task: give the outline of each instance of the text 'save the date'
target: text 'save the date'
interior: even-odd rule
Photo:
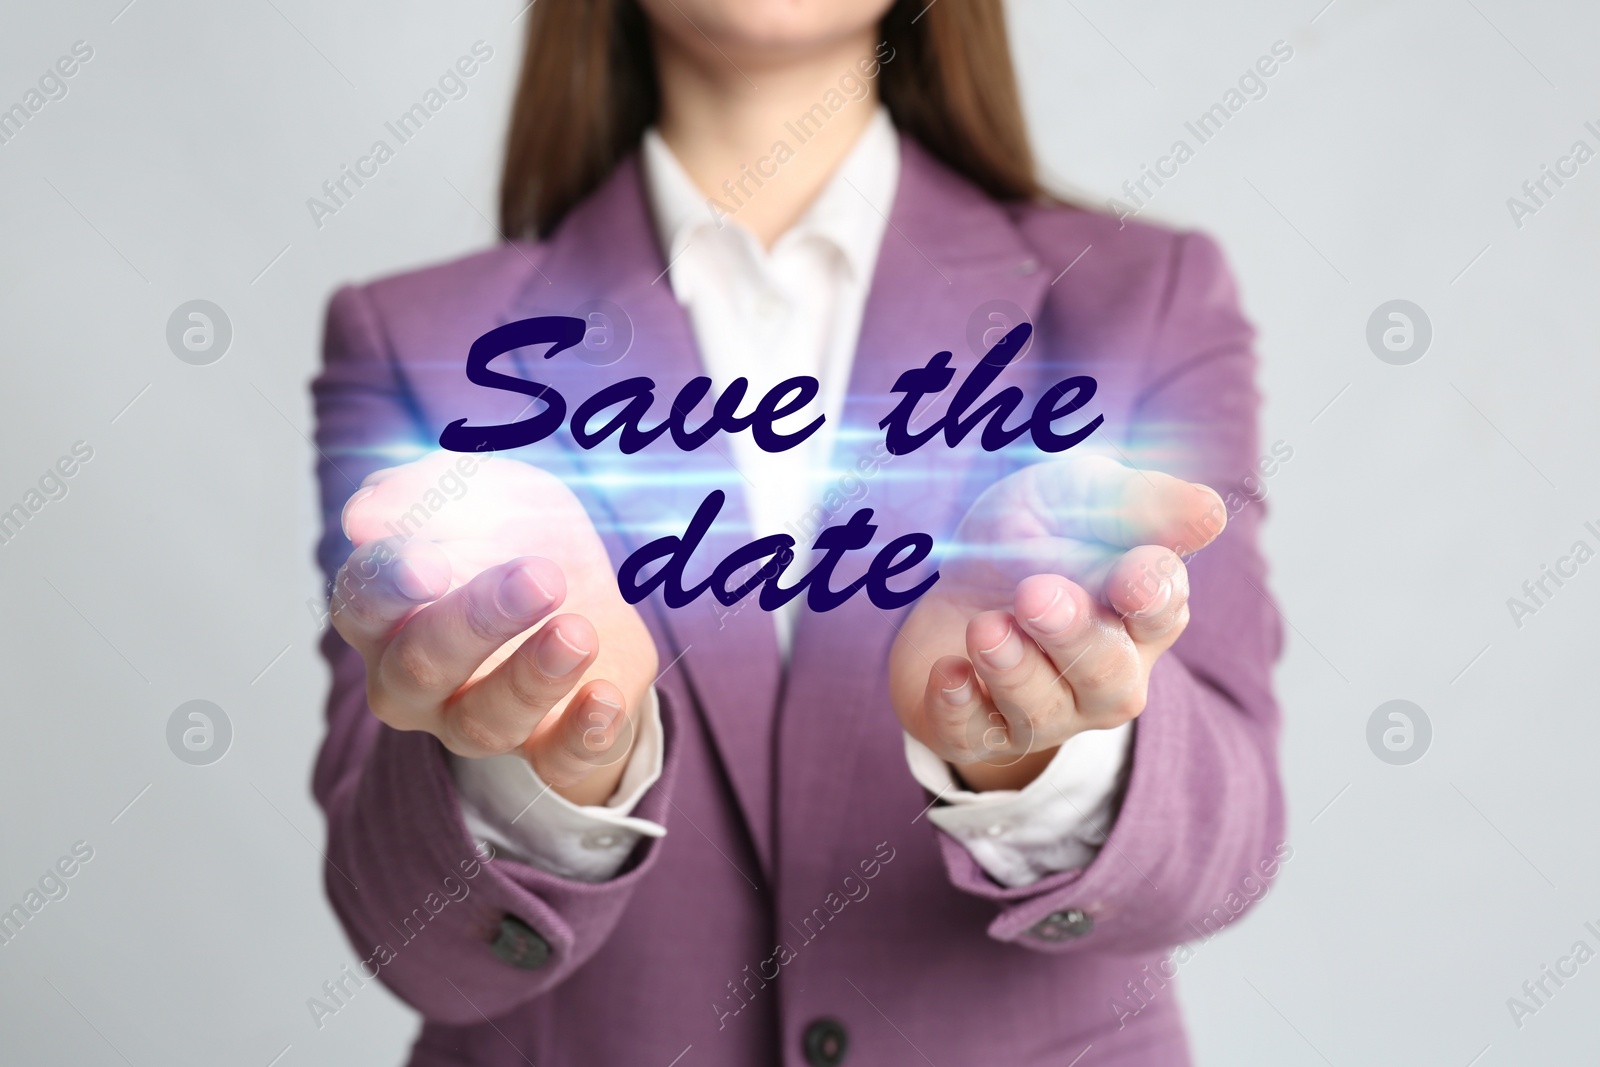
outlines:
[[[566,399],[552,386],[490,369],[494,358],[520,348],[547,345],[546,360],[581,343],[587,323],[576,316],[542,316],[509,322],[480,336],[470,347],[464,372],[474,385],[521,394],[543,403],[541,411],[506,425],[469,426],[464,418],[450,423],[439,436],[442,449],[477,453],[522,448],[552,436],[566,422],[578,447],[592,449],[614,437],[620,453],[631,456],[667,435],[678,449],[693,452],[719,433],[749,432],[757,446],[772,454],[793,448],[811,437],[826,420],[821,414],[800,429],[782,433],[775,424],[811,404],[821,389],[815,377],[792,377],[776,385],[740,415],[749,383],[738,377],[712,402],[710,413],[695,427],[689,419],[711,393],[712,379],[700,375],[684,384],[659,422],[644,424],[656,400],[654,379],[637,375],[603,387],[569,413]],[[756,538],[727,555],[704,581],[685,587],[684,570],[726,501],[721,489],[706,495],[683,535],[664,536],[639,547],[620,567],[617,580],[625,601],[635,605],[660,587],[668,607],[683,607],[707,592],[728,607],[759,589],[757,602],[763,610],[775,610],[803,593],[811,611],[828,612],[864,589],[872,604],[886,611],[915,601],[938,581],[937,569],[909,588],[892,588],[890,580],[922,565],[934,552],[933,538],[924,532],[902,535],[882,546],[861,578],[835,590],[832,573],[844,553],[867,548],[876,532],[872,508],[857,509],[844,523],[822,529],[812,545],[821,558],[792,585],[781,582],[795,555],[795,540],[785,533]],[[995,344],[959,383],[940,417],[920,431],[910,430],[910,417],[925,398],[943,393],[956,380],[949,350],[899,375],[891,391],[902,398],[879,423],[888,453],[903,456],[937,439],[954,449],[976,430],[982,449],[995,452],[1028,435],[1039,451],[1058,454],[1080,444],[1104,423],[1101,414],[1062,434],[1054,424],[1076,414],[1094,398],[1098,383],[1088,375],[1069,376],[1053,385],[1013,425],[1006,422],[1026,401],[1022,389],[1011,385],[981,399],[1025,346],[1033,327],[1023,322]],[[755,563],[756,576],[730,588],[730,580]],[[661,563],[647,578],[646,568]]]

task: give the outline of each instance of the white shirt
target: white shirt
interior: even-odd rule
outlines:
[[[749,396],[759,396],[785,378],[803,375],[819,379],[819,398],[786,419],[781,427],[793,431],[823,413],[828,421],[802,445],[780,453],[764,453],[746,433],[730,438],[731,458],[744,478],[755,535],[784,532],[803,517],[829,479],[828,462],[874,269],[900,176],[898,134],[881,106],[834,176],[795,225],[767,250],[730,214],[714,212],[655,129],[647,132],[641,148],[646,186],[673,292],[688,314],[707,373],[718,393],[737,376],[749,379]],[[908,735],[905,749],[911,774],[939,800],[928,812],[929,820],[962,842],[982,868],[1004,886],[1024,886],[1054,872],[1087,865],[1109,830],[1131,738],[1131,726],[1081,733],[1064,744],[1040,776],[1020,791],[971,792],[958,788],[951,767]],[[476,760],[450,758],[470,830],[536,867],[576,880],[596,882],[615,876],[641,836],[663,836],[666,828],[629,814],[660,775],[663,753],[658,701],[653,690],[638,719],[639,735],[615,796],[603,806],[577,806],[550,790],[519,755]],[[774,615],[784,655],[788,654],[797,599]]]

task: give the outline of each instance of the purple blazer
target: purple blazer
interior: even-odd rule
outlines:
[[[660,680],[667,770],[635,813],[668,826],[666,838],[643,840],[621,875],[601,884],[580,884],[499,857],[479,864],[439,742],[382,726],[365,707],[362,660],[331,631],[322,642],[334,676],[313,790],[328,819],[326,890],[362,962],[347,974],[347,992],[375,976],[424,1016],[411,1065],[726,1067],[790,1064],[1172,1067],[1190,1062],[1174,990],[1172,946],[1212,936],[1260,896],[1286,851],[1270,673],[1281,638],[1257,543],[1262,507],[1247,496],[1259,460],[1252,337],[1224,262],[1211,240],[1061,206],[999,205],[904,137],[902,177],[868,300],[839,446],[841,467],[877,443],[895,377],[944,349],[969,368],[989,303],[1028,315],[1036,330],[1031,350],[1005,373],[1032,398],[1068,374],[1093,374],[1106,438],[1141,463],[1217,487],[1233,512],[1225,534],[1191,561],[1192,624],[1153,672],[1121,811],[1096,861],[1017,890],[999,886],[922,814],[932,799],[910,777],[886,686],[886,658],[900,613],[883,614],[859,595],[829,614],[800,616],[789,670],[784,673],[770,617],[751,604],[733,613],[702,600],[679,610],[641,604],[668,669]],[[577,402],[608,381],[648,373],[667,397],[701,369],[689,325],[665,281],[636,159],[628,160],[542,243],[513,242],[455,262],[338,291],[329,307],[324,370],[314,383],[324,532],[319,558],[330,578],[350,549],[339,528],[340,508],[367,472],[393,463],[394,446],[433,445],[447,422],[506,423],[523,415],[527,398],[469,385],[462,370],[470,342],[504,321],[610,300],[632,321],[632,350],[619,362],[528,359],[523,370]],[[567,477],[600,520],[615,564],[666,521],[681,529],[706,491],[724,487],[741,522],[739,478],[717,449],[646,451],[628,459],[630,472],[677,471],[680,489],[592,488],[614,445],[583,453],[566,436],[518,453]],[[928,446],[867,476],[858,506],[874,507],[880,544],[903,532],[928,531],[942,544],[974,495],[1017,462],[970,442],[957,449]],[[716,560],[738,539],[702,549]]]

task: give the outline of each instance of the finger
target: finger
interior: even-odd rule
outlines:
[[[398,466],[396,467],[380,468],[369,473],[361,482],[361,489],[379,484],[404,469]]]
[[[921,708],[920,721],[913,724],[912,734],[943,760],[960,765],[991,758],[1009,746],[1009,732],[1004,718],[984,696],[970,662],[960,656],[944,656],[930,670]]]
[[[1188,621],[1189,584],[1186,567],[1180,557],[1164,547],[1149,545],[1129,550],[1115,565],[1106,582],[1106,594],[1109,605],[1123,617],[1129,636],[1148,653],[1165,651],[1180,636]]]
[[[1087,455],[1036,465],[1033,488],[1047,525],[1056,536],[1091,540],[1128,548],[1146,544],[1162,545],[1184,555],[1194,552],[1213,541],[1226,525],[1227,512],[1219,495],[1210,488],[1155,471],[1140,471],[1103,456]]]
[[[1138,649],[1117,614],[1093,601],[1081,587],[1057,575],[1035,575],[1021,582],[1016,591],[1014,609],[1021,626],[1045,653],[1055,668],[1055,677],[1070,690],[1078,713],[1096,724],[1132,718],[1143,706],[1146,669]]]
[[[440,452],[413,462],[376,471],[366,477],[359,488],[346,503],[341,514],[341,525],[347,537],[355,544],[386,536],[423,537],[434,540],[447,540],[459,535],[459,530],[447,528],[446,515],[463,510],[461,502],[470,488],[468,481],[452,465],[451,454]]]
[[[1185,600],[1187,596],[1186,570],[1179,553],[1159,545],[1142,545],[1130,550],[1060,538],[1042,538],[1022,544],[1012,555],[1011,571],[1013,588],[1034,574],[1072,575],[1073,581],[1099,603],[1112,607],[1121,615],[1155,615],[1161,607],[1152,600],[1162,590],[1161,581],[1170,577],[1175,583],[1168,592],[1181,591]],[[1141,632],[1154,634],[1158,628],[1146,627]]]
[[[1009,613],[991,610],[973,617],[967,625],[966,640],[969,658],[985,688],[989,699],[1006,720],[1009,737],[1008,753],[1019,756],[1035,750],[1053,747],[1069,736],[1073,710],[1072,693],[1061,681],[1057,667],[1034,640],[1023,631]]]
[[[374,470],[363,479],[361,486],[365,487],[379,484],[393,477],[412,475],[425,479],[435,479],[449,468],[461,462],[462,454],[436,448],[412,461]]]
[[[950,586],[962,588],[970,599],[1003,603],[1009,601],[1018,583],[1030,575],[1045,573],[1070,574],[1087,588],[1097,592],[1124,550],[1117,547],[1075,538],[1041,535],[1006,541],[998,544],[990,542],[964,543],[958,540],[946,548],[945,558],[959,565],[951,568]]]
[[[541,557],[522,557],[484,570],[469,582],[411,616],[386,645],[376,666],[377,689],[369,688],[369,700],[386,721],[433,713],[464,684],[492,653],[556,609],[565,595],[565,582],[559,566]]]
[[[354,551],[339,570],[330,599],[330,619],[336,631],[365,657],[376,654],[401,622],[423,605],[443,596],[450,587],[451,565],[440,547],[425,541],[404,542],[390,538],[369,542]]]
[[[572,691],[598,653],[598,638],[591,623],[581,616],[568,614],[554,617],[523,642],[490,673],[468,686],[446,705],[439,735],[447,747],[461,755],[475,757],[505,753],[525,743],[549,711]]]
[[[434,540],[493,537],[508,529],[525,530],[529,521],[542,517],[557,522],[582,513],[581,506],[568,488],[552,474],[516,460],[436,453],[415,462],[383,471],[368,480],[348,501],[341,515],[344,533],[356,544],[384,536],[421,537]]]
[[[613,765],[627,756],[633,740],[632,720],[624,708],[625,700],[619,688],[608,681],[597,680],[584,685],[571,702],[554,720],[547,720],[524,746],[523,751],[538,775],[553,788],[565,789],[576,785],[602,768]]]
[[[364,514],[371,499],[377,492],[377,485],[369,479],[364,479],[361,487],[347,499],[341,511],[340,524],[346,538],[359,547],[367,542],[382,536],[376,523],[364,521]]]

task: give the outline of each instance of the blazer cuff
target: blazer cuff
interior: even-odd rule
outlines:
[[[1122,788],[1132,739],[1132,722],[1107,730],[1082,731],[1062,744],[1040,775],[1022,789],[973,792],[959,787],[953,767],[909,734],[905,736],[906,759],[914,778],[940,801],[928,814],[933,824],[963,846],[986,874],[1005,887],[1030,886],[1048,875],[1086,866],[1094,859],[1110,830]]]
[[[1126,792],[1100,851],[1087,866],[1051,873],[1025,886],[1003,886],[990,877],[963,843],[945,833],[938,838],[947,874],[956,889],[989,901],[1000,909],[987,928],[990,937],[1045,952],[1099,951],[1125,953],[1158,950],[1214,933],[1259,900],[1292,850],[1283,845],[1282,803],[1270,771],[1270,752],[1238,725],[1237,710],[1170,656],[1156,663],[1146,709],[1135,722]]]
[[[641,837],[663,837],[667,830],[657,822],[630,816],[642,797],[659,780],[664,766],[659,694],[652,688],[638,722],[638,734],[627,757],[628,764],[613,796],[603,805],[577,805],[549,788],[522,755],[510,753],[479,760],[450,755],[450,772],[459,791],[464,819],[470,832],[494,845],[502,854],[544,871],[577,881],[594,883],[609,880],[621,870]]]
[[[354,947],[378,969],[386,986],[432,1021],[463,1026],[502,1015],[563,981],[607,940],[638,884],[647,877],[660,855],[652,839],[643,838],[617,876],[598,884],[566,878],[499,855],[483,861],[490,848],[477,842],[466,828],[444,747],[427,732],[399,732],[373,721],[358,726],[374,735],[358,772],[333,787],[324,800],[330,816],[325,888]],[[660,781],[643,796],[637,809],[647,821],[666,821],[677,753],[671,700],[663,696],[661,711],[665,765]],[[533,950],[514,961],[501,954],[508,923],[521,930],[520,940]],[[419,926],[429,931],[428,937],[415,937]]]

